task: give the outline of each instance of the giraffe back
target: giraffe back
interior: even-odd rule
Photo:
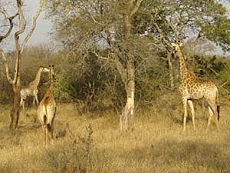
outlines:
[[[216,97],[216,92],[217,94],[218,90],[215,84],[211,81],[207,81],[197,77],[198,76],[194,76],[187,78],[184,80],[182,82],[180,86],[180,92],[182,92],[182,95],[187,96],[187,98],[192,99],[198,99],[203,98]]]

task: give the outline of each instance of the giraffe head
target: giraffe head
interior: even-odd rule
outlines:
[[[49,72],[51,84],[52,83],[56,81],[55,75],[56,76],[55,72],[54,71],[54,65],[49,65]]]
[[[46,72],[49,73],[49,68],[48,68],[41,66],[40,67],[40,68],[42,72]]]
[[[171,43],[171,45],[175,48],[175,52],[176,51],[180,50],[180,47],[184,44],[182,43],[178,43],[180,44],[176,43]]]

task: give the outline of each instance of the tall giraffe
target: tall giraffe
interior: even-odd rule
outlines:
[[[188,114],[187,111],[187,102],[191,109],[193,127],[195,131],[195,115],[194,108],[192,100],[204,98],[207,102],[208,104],[209,116],[206,130],[207,132],[212,118],[214,114],[216,117],[216,125],[219,130],[219,128],[218,124],[220,107],[221,106],[217,105],[218,90],[215,84],[211,81],[206,81],[200,78],[193,72],[188,69],[184,56],[181,49],[182,43],[178,44],[172,43],[172,45],[175,49],[179,58],[180,65],[180,69],[181,83],[179,87],[179,90],[181,94],[184,108],[183,129],[184,132],[186,129],[186,119]]]
[[[24,107],[26,99],[29,96],[33,96],[33,104],[35,104],[35,101],[38,106],[38,88],[37,88],[40,82],[41,74],[43,72],[49,72],[49,69],[41,66],[38,71],[35,78],[32,82],[30,82],[28,86],[23,88],[20,90],[21,98],[20,104],[23,108],[24,111]]]
[[[47,146],[48,141],[50,137],[49,136],[50,133],[51,139],[53,139],[53,132],[54,128],[53,124],[56,112],[56,103],[55,101],[53,92],[55,80],[54,65],[51,66],[49,66],[50,85],[45,94],[39,105],[37,110],[38,118],[42,126],[42,128],[45,134],[45,146]]]

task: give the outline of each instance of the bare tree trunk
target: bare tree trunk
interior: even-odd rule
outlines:
[[[172,58],[171,60],[172,56],[172,53],[170,52],[168,52],[167,57],[167,59],[169,67],[169,74],[170,84],[171,90],[173,90],[175,85],[174,82],[173,68],[172,63]]]
[[[128,129],[131,125],[131,121],[133,121],[135,104],[135,73],[134,58],[133,45],[131,39],[130,41],[131,31],[131,14],[125,14],[124,17],[124,33],[125,41],[127,45],[127,56],[126,75],[125,88],[127,97],[126,104],[122,111],[121,115],[120,116],[120,130],[128,130]]]
[[[128,55],[130,56],[128,61],[127,64],[127,80],[125,85],[127,98],[125,107],[124,107],[121,115],[120,116],[120,129],[123,130],[128,130],[129,127],[132,126],[134,116],[135,100],[135,74],[134,59],[133,55]]]
[[[11,120],[10,124],[10,128],[12,129],[16,129],[18,126],[19,117],[20,113],[20,85],[18,86],[14,86],[14,99],[13,106],[10,113]]]
[[[9,67],[7,61],[7,60],[3,51],[4,50],[0,50],[1,55],[4,62],[6,72],[6,76],[9,82],[12,86],[13,91],[14,93],[14,97],[13,106],[10,113],[11,122],[10,123],[10,128],[17,128],[18,124],[19,117],[20,113],[20,75],[19,71],[20,67],[21,54],[20,51],[17,51],[17,55],[16,59],[15,68],[14,78],[12,79],[9,73]],[[16,44],[17,46],[17,41]]]

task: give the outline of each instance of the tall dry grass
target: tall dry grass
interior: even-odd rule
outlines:
[[[94,113],[79,114],[74,104],[59,104],[55,121],[55,137],[54,144],[49,146],[46,150],[44,146],[44,137],[39,123],[36,118],[36,108],[30,108],[20,115],[19,129],[12,131],[8,130],[10,105],[2,105],[0,109],[0,172],[46,172],[48,173],[67,172],[71,173],[76,172],[161,172],[214,172],[230,172],[230,150],[229,139],[230,135],[229,116],[230,111],[229,106],[223,105],[221,110],[220,131],[217,131],[214,123],[212,124],[208,133],[205,133],[208,111],[204,112],[200,106],[196,103],[196,118],[197,130],[193,132],[191,120],[189,119],[187,125],[187,132],[182,135],[182,106],[177,102],[167,102],[163,99],[164,104],[160,103],[156,104],[153,108],[137,110],[133,128],[127,132],[123,133],[119,132],[119,116],[110,110]]]

